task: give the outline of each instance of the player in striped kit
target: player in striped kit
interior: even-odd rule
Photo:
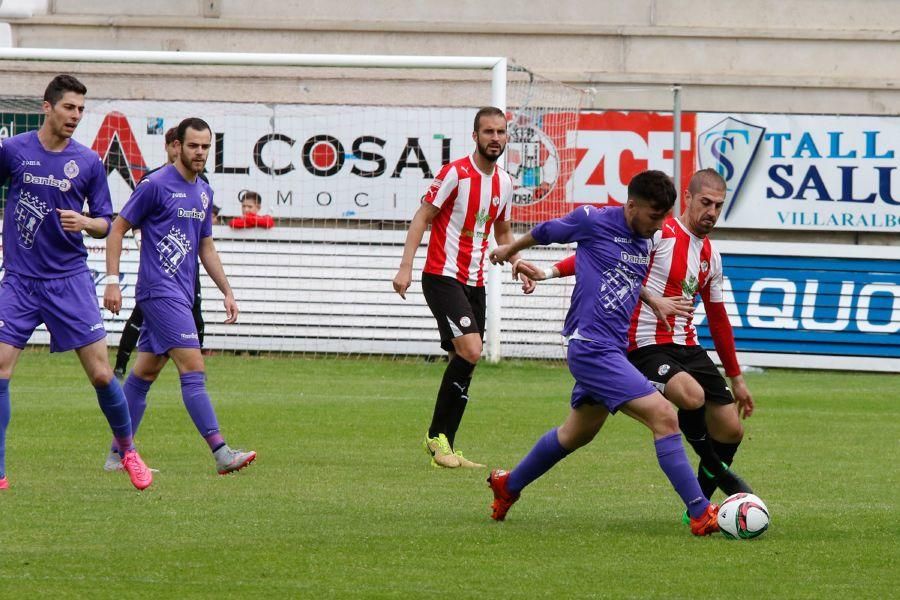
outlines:
[[[751,488],[729,468],[743,436],[740,416],[747,417],[753,413],[754,403],[737,361],[733,333],[724,304],[722,259],[708,237],[717,222],[725,201],[726,181],[711,168],[694,173],[685,196],[686,208],[680,217],[669,217],[655,237],[655,245],[640,302],[632,316],[629,332],[629,360],[677,407],[680,428],[700,458],[698,477],[703,492],[709,499],[718,486],[727,495],[739,492],[752,492]],[[698,344],[696,329],[693,323],[694,298],[699,293],[703,301],[715,347],[731,384],[730,390],[703,348]],[[549,274],[522,260],[515,269],[537,280],[575,275],[575,255],[555,264]]]
[[[512,177],[496,164],[505,149],[507,141],[507,123],[505,113],[496,107],[484,107],[476,113],[472,138],[477,146],[474,153],[445,165],[427,191],[410,225],[399,270],[393,281],[393,288],[403,299],[411,283],[413,259],[427,227],[431,225],[426,264],[422,276],[422,291],[437,322],[442,348],[448,352],[449,361],[439,389],[431,423],[423,444],[434,466],[448,468],[485,466],[468,460],[453,448],[456,434],[468,401],[468,391],[474,369],[481,356],[485,322],[484,262],[492,229],[499,245],[514,241],[510,223],[512,190]],[[526,291],[533,289],[533,282],[526,280],[524,284]]]

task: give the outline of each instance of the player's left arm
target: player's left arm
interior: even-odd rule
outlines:
[[[711,266],[713,270],[705,286],[701,290],[701,300],[703,301],[714,346],[731,384],[732,393],[743,418],[751,416],[754,410],[755,406],[752,396],[744,380],[736,354],[733,330],[724,304],[722,291],[723,277],[720,258],[716,256]]]
[[[199,257],[207,273],[224,296],[224,304],[226,312],[226,318],[225,323],[231,324],[237,322],[238,312],[238,307],[219,256],[211,236],[201,237],[199,251]]]
[[[554,243],[569,243],[580,239],[589,224],[594,208],[587,206],[582,206],[563,217],[543,222],[534,227],[531,231],[510,244],[501,244],[490,253],[490,260],[496,264],[502,264],[514,257],[518,258],[519,252],[536,245],[548,245]]]

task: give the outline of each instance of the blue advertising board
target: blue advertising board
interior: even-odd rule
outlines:
[[[739,353],[767,353],[815,356],[831,356],[846,359],[846,368],[861,368],[868,359],[883,365],[896,361],[900,371],[900,247],[875,247],[723,242],[718,244],[722,256],[725,276],[725,301],[734,332],[736,348]],[[704,314],[697,315],[699,342],[709,349],[714,348]],[[832,362],[831,367],[840,368],[841,362]]]

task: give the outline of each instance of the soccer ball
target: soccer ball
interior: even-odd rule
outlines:
[[[767,507],[758,496],[746,493],[738,493],[729,497],[720,504],[717,520],[720,530],[728,539],[751,539],[762,535],[767,529],[769,525],[769,513]]]

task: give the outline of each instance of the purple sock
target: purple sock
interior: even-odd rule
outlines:
[[[203,372],[184,373],[180,376],[183,402],[201,436],[207,441],[211,450],[214,451],[225,443],[219,431],[219,427],[215,413],[205,386],[205,376]]]
[[[670,481],[672,486],[682,499],[693,519],[703,514],[709,504],[700,487],[683,447],[681,434],[677,433],[655,440],[656,453],[659,465]]]
[[[131,422],[132,437],[136,436],[137,431],[141,422],[147,406],[146,398],[153,382],[142,379],[136,376],[131,372],[125,382],[123,389],[128,405]],[[114,441],[111,448],[114,453],[119,451],[118,444]]]
[[[518,493],[525,487],[548,471],[558,462],[570,453],[558,442],[557,428],[553,428],[543,435],[528,454],[509,474],[507,481],[507,489],[513,493]]]
[[[106,387],[95,387],[99,405],[107,419],[120,452],[126,451],[133,448],[132,437],[132,428],[127,401],[119,382],[114,377]]]
[[[9,394],[9,379],[0,379],[0,478],[5,477],[5,447],[6,431],[10,421],[11,415],[11,406]]]

